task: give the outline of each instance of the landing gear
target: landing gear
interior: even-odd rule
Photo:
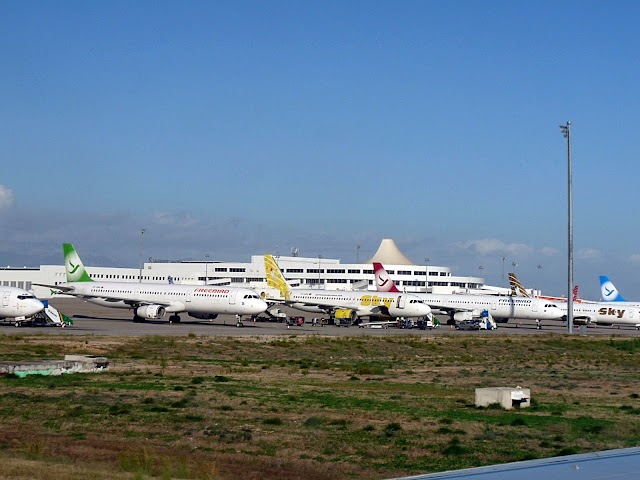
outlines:
[[[144,318],[139,316],[136,314],[134,314],[133,321],[135,323],[144,323],[145,321],[145,319]]]
[[[179,315],[175,314],[169,317],[169,323],[171,324],[176,323],[180,323],[181,321],[181,319]]]
[[[236,327],[238,327],[239,328],[244,326],[242,322],[242,317],[240,315],[236,315],[236,321],[237,319]]]

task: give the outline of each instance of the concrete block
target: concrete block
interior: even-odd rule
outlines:
[[[486,407],[492,404],[499,404],[505,409],[511,409],[515,407],[520,408],[525,408],[530,406],[530,388],[515,387],[497,387],[475,388],[475,405],[478,407]]]

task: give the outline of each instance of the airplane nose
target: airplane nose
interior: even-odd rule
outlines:
[[[25,316],[31,316],[42,311],[45,307],[44,305],[40,300],[36,299],[31,299],[26,309],[29,313],[25,312]]]
[[[254,314],[258,314],[264,312],[268,308],[268,304],[264,301],[260,299],[255,299],[253,302],[252,306],[254,309]]]

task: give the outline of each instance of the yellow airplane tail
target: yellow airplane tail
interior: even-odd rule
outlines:
[[[282,297],[286,300],[290,300],[290,287],[272,255],[268,254],[264,254],[266,282],[268,286],[278,289]]]

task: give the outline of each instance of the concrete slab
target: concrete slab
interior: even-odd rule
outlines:
[[[102,357],[87,355],[66,355],[64,360],[27,361],[23,362],[0,362],[0,376],[15,375],[19,377],[24,377],[28,375],[60,375],[68,373],[93,373],[106,371],[109,367],[109,363],[106,357]]]
[[[523,408],[530,407],[530,397],[531,399],[530,388],[516,387],[498,387],[476,388],[475,393],[475,405],[478,407],[486,407],[493,404],[499,404],[505,409],[511,409],[515,407]]]

